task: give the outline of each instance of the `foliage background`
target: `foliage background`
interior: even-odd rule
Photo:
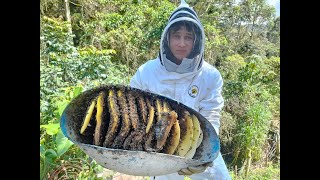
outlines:
[[[41,67],[40,92],[40,179],[99,179],[102,168],[64,137],[59,127],[59,122],[61,114],[70,100],[86,90],[102,84],[129,84],[130,77],[141,64],[156,57],[158,53],[160,36],[170,14],[180,2],[165,0],[159,1],[143,0],[68,0],[64,1],[52,0],[40,0],[40,63]],[[242,0],[237,4],[232,0],[190,1],[188,2],[197,12],[205,29],[206,37],[206,46],[205,57],[206,61],[215,66],[222,74],[224,81],[223,95],[225,99],[225,106],[222,112],[220,133],[221,143],[221,151],[229,169],[233,179],[279,179],[280,141],[279,125],[280,121],[280,47],[280,17],[275,17],[275,9],[267,4],[265,0]],[[112,178],[116,172],[111,171],[106,178]]]

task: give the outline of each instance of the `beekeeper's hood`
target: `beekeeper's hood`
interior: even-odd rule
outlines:
[[[199,70],[201,67],[203,62],[204,50],[205,36],[204,32],[203,27],[195,11],[183,0],[182,0],[180,5],[176,8],[170,16],[168,23],[165,28],[162,34],[160,44],[160,50],[159,57],[162,65],[164,65],[168,72],[176,72],[181,74],[184,73],[193,72]],[[174,57],[169,48],[169,28],[174,24],[178,22],[184,22],[192,24],[194,31],[195,35],[192,52],[187,57],[183,59],[180,65],[174,63]]]

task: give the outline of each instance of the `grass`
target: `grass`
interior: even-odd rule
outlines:
[[[252,167],[252,168],[249,172],[247,177],[244,176],[244,172],[242,176],[238,174],[237,177],[234,171],[230,171],[231,178],[234,180],[280,180],[280,168],[278,164],[272,164],[267,167]]]

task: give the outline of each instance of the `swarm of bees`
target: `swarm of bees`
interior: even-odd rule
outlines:
[[[121,149],[135,151],[142,151],[162,153],[180,156],[191,159],[193,158],[203,139],[203,133],[198,118],[184,107],[160,97],[151,95],[140,91],[136,91],[131,88],[122,87],[111,87],[107,89],[102,89],[88,100],[87,106],[84,112],[76,117],[79,119],[79,136],[85,139],[83,142],[103,147],[115,149]]]

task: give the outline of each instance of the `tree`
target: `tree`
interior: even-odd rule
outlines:
[[[244,16],[244,22],[242,23],[246,24],[247,29],[251,27],[251,31],[247,30],[248,33],[250,37],[250,40],[252,40],[255,31],[259,30],[259,28],[261,28],[266,25],[266,23],[272,19],[274,19],[276,11],[274,7],[271,6],[266,3],[266,0],[243,0],[240,4],[241,9]]]
[[[68,29],[69,34],[73,34],[72,33],[71,18],[70,15],[69,0],[65,0],[65,5],[66,17],[68,24],[69,22]]]
[[[273,43],[278,44],[280,40],[280,16],[278,17],[273,21],[272,20],[270,24],[269,22],[269,25],[267,35],[268,40]]]

